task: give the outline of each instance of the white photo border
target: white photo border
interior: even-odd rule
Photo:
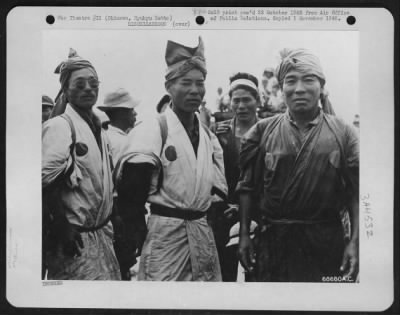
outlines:
[[[40,279],[41,261],[41,198],[41,132],[39,102],[42,92],[42,79],[37,75],[42,73],[43,53],[41,44],[43,32],[49,30],[128,29],[134,31],[135,27],[124,26],[119,22],[115,24],[75,21],[50,25],[45,22],[47,15],[60,16],[166,15],[182,21],[193,21],[196,14],[195,8],[168,8],[24,7],[17,7],[8,13],[7,24],[7,101],[6,152],[7,248],[6,256],[7,278],[6,289],[8,301],[16,307],[85,308],[191,309],[280,310],[295,310],[380,311],[389,307],[393,301],[393,259],[394,141],[394,20],[390,12],[382,8],[345,8],[357,21],[353,27],[345,23],[322,22],[318,23],[271,23],[264,29],[285,31],[290,30],[357,31],[359,35],[359,85],[358,90],[361,122],[360,135],[360,283],[166,283],[111,281],[56,281],[44,282]],[[227,30],[234,29],[259,28],[261,24],[230,21],[222,21],[212,26]],[[208,26],[191,23],[190,30],[203,30]],[[373,228],[367,227],[366,222],[372,220]]]

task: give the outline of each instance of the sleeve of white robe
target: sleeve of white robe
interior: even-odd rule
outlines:
[[[133,163],[137,164],[144,163],[148,163],[155,166],[155,169],[153,175],[153,183],[156,182],[159,172],[161,164],[160,159],[160,153],[162,144],[160,127],[158,120],[154,118],[146,121],[131,130],[127,137],[125,145],[121,152],[121,155],[115,167],[114,174],[114,182],[118,185],[121,179],[122,170],[125,163]],[[150,190],[153,191],[154,187]]]
[[[54,118],[50,119],[44,123],[42,131],[42,186],[45,187],[55,180],[67,167],[70,154],[70,145],[72,144],[71,131],[70,127],[67,121],[59,116]]]
[[[161,137],[161,133],[159,123],[156,119],[150,119],[144,122],[132,130],[128,135],[127,143],[124,150],[123,155],[125,156],[130,155],[130,158],[127,159],[127,162],[132,163],[149,163],[157,167],[159,167],[160,154],[162,142]]]

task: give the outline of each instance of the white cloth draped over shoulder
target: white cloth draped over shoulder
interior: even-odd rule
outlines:
[[[88,228],[98,226],[105,222],[112,212],[112,192],[113,188],[107,139],[103,130],[101,135],[102,147],[101,153],[93,133],[84,119],[68,104],[64,115],[68,115],[72,121],[76,132],[75,157],[74,170],[67,182],[67,186],[61,191],[61,199],[68,219],[71,224]],[[75,258],[65,257],[60,249],[55,253],[48,253],[48,279],[82,279],[89,280],[100,279],[104,280],[119,279],[119,269],[112,243],[113,231],[111,221],[103,227],[93,232],[83,232],[81,235],[84,245],[81,256]],[[72,141],[71,134],[71,128],[66,119],[58,116],[49,120],[43,125],[42,136],[42,186],[46,187],[71,164],[70,147]],[[78,144],[83,149],[77,154],[76,148]]]
[[[165,112],[168,128],[168,136],[160,157],[162,142],[159,122],[155,118],[139,125],[129,133],[127,144],[122,154],[114,174],[118,183],[122,170],[123,164],[127,162],[132,163],[149,163],[156,167],[153,178],[148,202],[175,208],[200,211],[206,211],[216,196],[211,197],[211,190],[213,186],[219,189],[226,194],[227,190],[223,160],[223,151],[214,133],[208,133],[200,126],[199,135],[200,136],[197,158],[189,138],[182,124],[169,106]],[[176,160],[169,161],[165,154],[167,147],[173,147],[176,152]],[[159,170],[162,165],[163,172],[163,184],[158,192],[157,188]]]
[[[162,144],[160,124],[156,119],[145,122],[130,132],[128,142],[116,171],[115,175],[118,181],[123,163],[149,163],[155,166],[151,189],[148,202],[172,208],[177,208],[187,211],[207,211],[215,197],[210,194],[213,186],[219,188],[222,192],[227,193],[227,186],[224,174],[223,152],[215,135],[205,131],[204,127],[199,125],[199,144],[196,157],[192,144],[182,124],[172,109],[168,108],[165,112],[168,129],[168,134],[163,150],[160,155]],[[213,235],[205,217],[193,221],[155,215],[151,215],[148,222],[148,233],[142,251],[138,280],[170,280],[221,281],[221,275],[216,247]],[[163,171],[163,180],[161,188],[157,190],[158,173],[161,166]],[[166,154],[167,149],[177,154]]]
[[[120,159],[122,151],[125,146],[127,139],[127,135],[125,132],[118,128],[110,124],[109,123],[106,133],[109,142],[111,155],[112,157],[114,167],[119,159]]]

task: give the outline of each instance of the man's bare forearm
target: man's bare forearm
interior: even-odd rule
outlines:
[[[241,236],[245,236],[250,234],[251,211],[252,205],[251,193],[249,192],[242,192],[240,195],[240,205],[239,209],[240,215],[240,234]]]

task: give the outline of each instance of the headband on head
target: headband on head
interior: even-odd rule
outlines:
[[[232,92],[236,87],[241,86],[246,86],[252,89],[256,92],[258,93],[258,89],[255,83],[252,81],[248,79],[240,78],[242,79],[238,79],[231,82],[230,87],[230,91]]]
[[[166,73],[165,77],[166,81],[170,81],[183,75],[193,69],[198,69],[202,72],[205,77],[207,73],[204,52],[204,44],[201,37],[199,37],[199,43],[197,47],[191,48],[172,41],[168,41],[166,49],[165,58],[168,67]]]
[[[304,73],[309,73],[314,75],[318,77],[322,82],[322,86],[324,85],[326,80],[318,57],[313,54],[307,50],[302,48],[298,49],[292,49],[284,48],[280,53],[281,59],[280,63],[276,69],[276,74],[279,84],[282,86],[284,78],[288,72],[293,70],[298,71]]]
[[[305,49],[291,49],[285,48],[280,52],[281,58],[281,62],[276,69],[276,75],[279,83],[282,88],[284,79],[286,75],[289,71],[298,71],[302,73],[308,73],[316,76],[321,82],[321,87],[324,87],[326,80],[325,76],[322,69],[319,58],[307,50]],[[334,110],[326,92],[322,91],[320,98],[321,103],[323,111],[328,114],[335,115]]]
[[[56,103],[58,99],[62,92],[62,90],[66,88],[68,82],[72,72],[81,69],[88,68],[92,70],[96,79],[98,76],[96,70],[90,62],[80,57],[74,49],[70,48],[69,52],[68,59],[60,63],[55,70],[55,74],[60,74],[60,78],[61,88],[55,100]]]

